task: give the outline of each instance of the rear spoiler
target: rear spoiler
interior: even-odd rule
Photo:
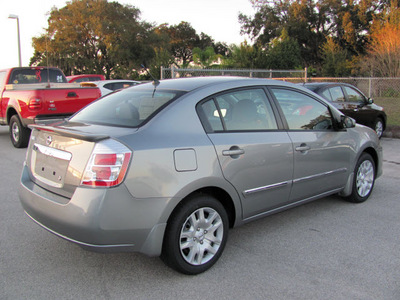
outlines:
[[[110,138],[110,136],[109,135],[99,134],[85,133],[70,129],[61,128],[61,127],[31,124],[27,126],[32,129],[36,129],[41,131],[45,131],[53,133],[57,133],[67,137],[74,138],[90,142],[96,142]]]

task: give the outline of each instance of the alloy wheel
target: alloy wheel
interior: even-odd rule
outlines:
[[[224,231],[223,223],[220,215],[213,209],[208,207],[204,207],[196,210],[187,218],[182,227],[180,235],[180,249],[182,256],[186,262],[192,265],[201,265],[206,263],[211,260],[218,251],[223,239]]]

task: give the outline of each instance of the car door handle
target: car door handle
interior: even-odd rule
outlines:
[[[305,144],[301,144],[301,145],[295,148],[296,151],[303,152],[309,151],[311,148]]]
[[[236,157],[234,156],[238,157],[240,155],[244,154],[245,152],[244,150],[239,148],[233,149],[232,148],[228,150],[223,150],[222,153],[223,156],[229,156]]]
[[[67,96],[68,98],[72,98],[77,97],[77,94],[74,92],[68,92]]]

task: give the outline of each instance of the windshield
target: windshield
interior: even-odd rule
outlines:
[[[64,75],[61,70],[57,69],[37,68],[31,68],[33,69],[25,68],[27,69],[21,68],[23,69],[14,69],[10,77],[9,83],[14,84],[27,84],[44,83],[48,82],[55,83],[67,83],[66,77]]]
[[[185,93],[181,91],[161,90],[145,90],[130,88],[118,92],[110,94],[89,105],[72,117],[70,120],[74,122],[80,122],[114,126],[133,127],[138,127],[149,119],[158,112],[161,108]]]

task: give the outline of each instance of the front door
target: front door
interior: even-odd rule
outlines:
[[[293,144],[294,152],[294,162],[293,185],[290,197],[291,201],[305,200],[319,195],[328,194],[339,190],[344,187],[349,174],[352,170],[348,170],[352,149],[347,131],[336,131],[333,127],[333,120],[327,105],[308,95],[294,90],[279,88],[273,88],[271,90],[281,108],[287,122],[288,133]]]

